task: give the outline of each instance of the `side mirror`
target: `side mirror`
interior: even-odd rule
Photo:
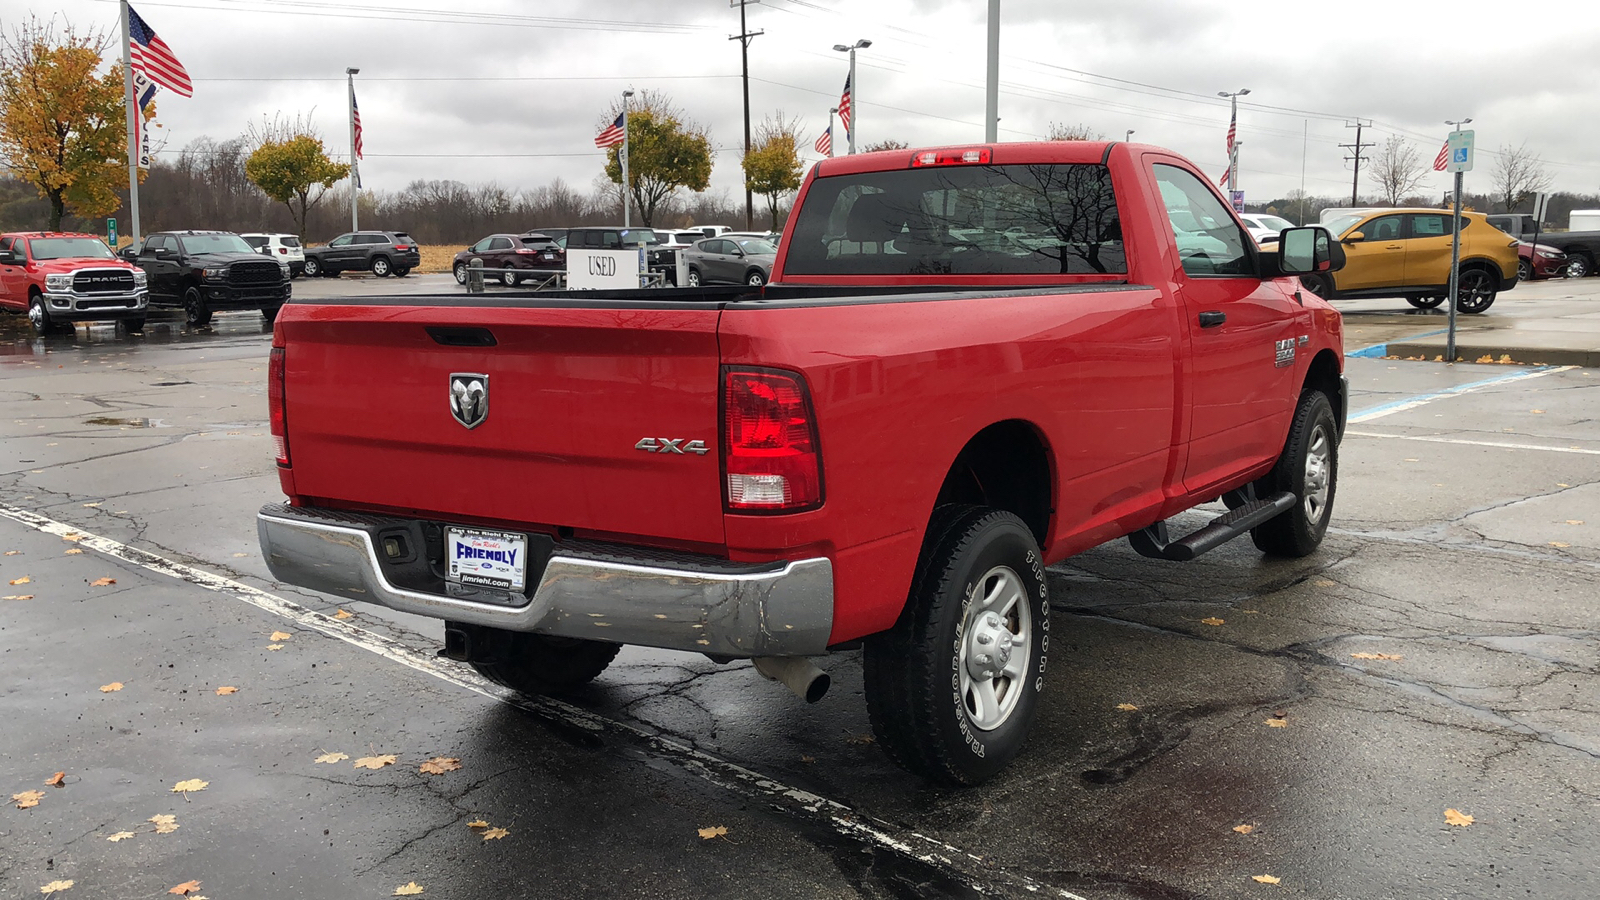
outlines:
[[[1345,243],[1352,243],[1364,241],[1366,238],[1365,233],[1357,230],[1346,235],[1341,241]]]
[[[157,259],[171,259],[176,258],[176,252],[168,248],[159,248],[153,251],[153,256]]]
[[[0,251],[0,264],[5,264],[10,265],[16,262],[13,252],[8,250],[9,251]]]
[[[1277,252],[1263,251],[1263,278],[1333,272],[1343,268],[1345,258],[1342,247],[1334,241],[1326,230],[1318,227],[1300,227],[1282,230]]]

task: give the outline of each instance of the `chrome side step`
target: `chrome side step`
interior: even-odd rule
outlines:
[[[1247,492],[1231,492],[1230,497],[1245,500],[1243,504],[1218,517],[1194,532],[1176,541],[1171,541],[1165,520],[1128,535],[1131,546],[1142,556],[1171,561],[1186,562],[1235,538],[1289,510],[1299,500],[1292,492],[1280,492],[1264,499],[1254,499]]]

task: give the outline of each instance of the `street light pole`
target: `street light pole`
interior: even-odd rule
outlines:
[[[834,116],[839,112],[839,107],[834,107],[830,109],[830,120],[828,130],[829,137],[828,148],[828,158],[834,158],[832,134],[833,135]]]
[[[871,47],[872,41],[868,39],[860,39],[851,45],[837,44],[832,48],[836,51],[849,53],[849,67],[848,84],[850,88],[850,101],[849,118],[846,124],[846,129],[849,154],[853,155],[856,151],[856,127],[859,110],[859,88],[856,78],[856,50]]]
[[[1000,17],[1000,0],[989,0],[988,13],[987,69],[986,90],[985,143],[994,143],[998,142],[998,97],[999,67]]]
[[[1125,142],[1130,141],[1132,136],[1136,131],[1132,129],[1128,129],[1125,134]]]
[[[1229,187],[1230,191],[1242,190],[1237,165],[1237,140],[1230,140],[1229,157]],[[1228,98],[1230,102],[1230,130],[1236,130],[1237,114],[1237,97],[1250,94],[1250,90],[1246,88],[1235,92],[1218,91],[1218,96]]]
[[[623,141],[619,155],[622,178],[622,185],[624,221],[624,228],[631,228],[629,197],[630,193],[629,166],[628,115],[629,109],[629,98],[634,95],[634,90],[629,89],[622,92],[623,102],[622,116],[623,120]]]
[[[346,69],[348,94],[347,103],[348,108],[351,170],[351,232],[359,231],[358,215],[360,181],[359,176],[359,162],[356,149],[356,125],[355,121],[356,111],[355,98],[353,90],[353,76],[359,73],[359,68],[350,67]]]

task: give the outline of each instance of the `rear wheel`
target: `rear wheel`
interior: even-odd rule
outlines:
[[[274,323],[282,307],[280,306],[261,307],[261,313],[267,323],[270,324]]]
[[[602,673],[621,649],[619,644],[485,628],[477,631],[496,644],[495,652],[489,659],[470,662],[478,673],[497,684],[525,694],[548,694],[573,689],[591,681]]]
[[[520,277],[511,266],[506,266],[502,271],[500,278],[503,285],[510,287],[517,286],[520,282]]]
[[[1319,390],[1307,390],[1300,398],[1285,447],[1272,471],[1255,484],[1256,495],[1263,498],[1285,490],[1296,495],[1295,505],[1275,518],[1251,530],[1252,539],[1258,549],[1267,554],[1286,557],[1303,557],[1315,551],[1323,539],[1329,522],[1336,489],[1338,454],[1338,426],[1328,396]]]
[[[869,714],[879,743],[894,762],[917,775],[941,784],[974,785],[992,777],[1020,752],[1033,722],[1048,653],[1049,613],[1041,555],[1030,529],[1014,514],[987,508],[951,506],[936,510],[908,602],[893,628],[865,642],[864,672]]]
[[[1581,251],[1570,253],[1566,271],[1567,277],[1574,278],[1584,277],[1594,272],[1594,264],[1592,259],[1585,253]]]
[[[691,267],[688,271],[686,278],[686,287],[697,287],[701,286],[701,277],[698,270]]]
[[[387,257],[382,256],[378,256],[373,258],[370,265],[370,269],[373,275],[380,277],[386,277],[391,274],[392,269],[390,261]]]
[[[303,274],[309,278],[315,278],[324,274],[322,265],[318,259],[314,257],[307,257],[304,263]]]
[[[410,274],[411,269],[410,267],[394,267],[393,274],[397,277],[405,277]]]
[[[1418,309],[1432,309],[1437,307],[1443,303],[1443,296],[1430,296],[1428,297],[1407,297],[1406,299],[1409,304]]]
[[[198,328],[206,326],[211,322],[212,312],[197,288],[190,287],[184,295],[184,306],[187,326]]]
[[[1456,311],[1466,314],[1477,314],[1486,311],[1496,299],[1498,278],[1485,269],[1479,268],[1462,270],[1458,277],[1457,288]]]

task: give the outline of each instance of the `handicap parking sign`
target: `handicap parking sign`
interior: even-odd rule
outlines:
[[[1458,130],[1450,134],[1448,139],[1449,155],[1446,171],[1453,173],[1472,171],[1474,160],[1474,144],[1475,132],[1471,130]]]

